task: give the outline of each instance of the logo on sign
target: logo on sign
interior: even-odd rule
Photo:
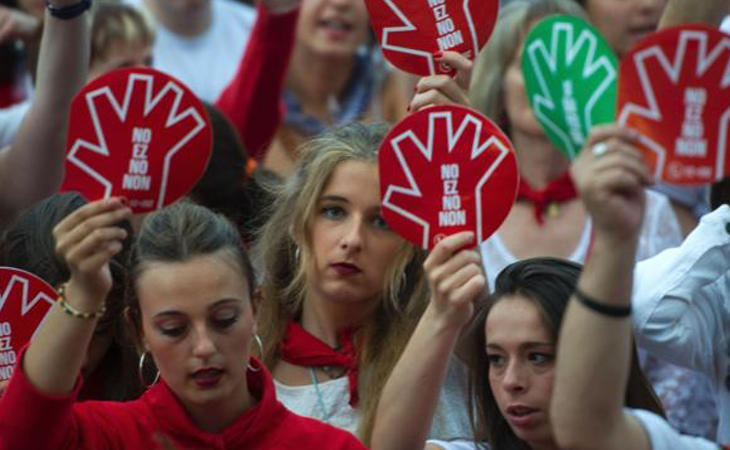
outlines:
[[[716,30],[703,30],[693,26],[686,29],[675,29],[647,38],[648,43],[632,53],[622,69],[621,109],[619,116],[619,123],[635,126],[641,131],[640,142],[652,155],[651,160],[655,177],[672,182],[710,182],[727,176],[726,161],[728,127],[730,123],[730,104],[727,91],[719,93],[730,86],[730,38]],[[630,76],[637,80],[636,85],[622,81]]]
[[[173,159],[186,145],[206,128],[207,122],[193,106],[181,107],[185,93],[181,86],[169,79],[162,83],[158,80],[157,84],[163,87],[155,89],[155,76],[148,73],[129,73],[123,95],[120,99],[108,85],[85,93],[84,99],[94,130],[94,141],[79,137],[74,141],[68,154],[68,162],[81,170],[103,187],[103,197],[112,196],[115,181],[99,172],[99,167],[94,168],[86,160],[91,153],[109,158],[111,154],[104,127],[109,125],[101,119],[100,109],[111,109],[121,124],[129,119],[133,96],[139,96],[139,92],[143,92],[142,118],[149,116],[161,102],[169,102],[171,106],[164,119],[164,127],[155,132],[149,127],[141,126],[132,128],[130,135],[122,137],[131,150],[131,156],[125,163],[126,171],[121,178],[121,190],[151,194],[143,199],[131,198],[130,204],[133,208],[149,210],[162,207],[170,201],[167,197],[168,182]],[[156,134],[179,124],[184,121],[192,121],[192,125],[169,148],[165,148],[160,180],[158,188],[150,173],[150,165],[148,149],[153,145]],[[120,144],[114,141],[115,146]]]
[[[617,74],[616,63],[606,44],[588,24],[578,18],[558,16],[546,19],[535,27],[526,41],[525,50],[527,57],[523,62],[526,83],[535,115],[551,138],[572,160],[582,147],[588,133],[594,124],[612,120]]]
[[[452,110],[429,111],[425,136],[420,137],[412,128],[388,137],[387,143],[395,155],[401,178],[407,180],[405,184],[390,184],[385,191],[382,203],[383,207],[417,225],[421,230],[418,244],[428,249],[441,237],[464,229],[471,224],[475,229],[478,243],[487,238],[484,232],[486,216],[490,212],[484,210],[484,188],[497,169],[512,155],[510,147],[494,134],[485,136],[483,120],[470,111],[460,118]],[[484,171],[475,174],[467,165],[479,162],[488,151],[491,159]],[[411,205],[415,199],[435,207],[424,207],[419,211]],[[514,185],[507,195],[510,207],[514,197]],[[428,172],[428,166],[438,171],[432,179]],[[437,189],[430,182],[437,177],[441,181]],[[499,216],[502,212],[492,212],[493,216]],[[429,197],[431,193],[436,194],[438,198]],[[462,161],[453,163],[448,159]],[[456,155],[458,151],[467,155]],[[444,156],[438,151],[446,151]],[[434,160],[449,162],[439,163]]]
[[[14,316],[15,312],[7,310],[6,303],[12,299],[20,299],[20,312],[19,316],[21,319],[33,312],[36,307],[43,307],[42,315],[54,303],[54,299],[45,292],[39,290],[33,296],[30,278],[17,274],[11,274],[3,290],[0,290],[0,311],[3,319]],[[7,320],[0,320],[0,379],[5,380],[10,378],[17,359],[18,345],[13,346],[13,328],[11,323]],[[7,269],[2,267],[1,273],[7,276]],[[15,269],[10,269],[18,273]],[[1,282],[3,277],[0,277]]]

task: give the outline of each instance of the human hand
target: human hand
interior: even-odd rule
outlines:
[[[26,41],[33,39],[37,34],[41,25],[40,21],[35,17],[20,10],[0,5],[0,44],[9,42],[16,39],[20,39]]]
[[[123,241],[127,236],[127,231],[117,225],[120,221],[128,219],[131,215],[131,210],[126,206],[125,201],[119,198],[100,200],[87,204],[70,214],[55,226],[53,233],[56,244],[55,251],[67,265],[71,275],[69,286],[73,286],[74,298],[78,303],[85,303],[89,311],[96,311],[105,300],[111,288],[112,280],[109,264],[110,259],[123,248]]]
[[[448,51],[435,58],[436,63],[448,65],[456,70],[456,74],[453,78],[447,75],[434,75],[421,78],[416,86],[416,92],[409,106],[409,110],[414,112],[429,106],[442,105],[451,105],[455,104],[469,107],[471,104],[468,96],[468,92],[473,65],[472,61],[458,53]]]
[[[477,249],[473,248],[475,237],[473,232],[460,232],[445,238],[436,244],[424,263],[424,270],[428,280],[431,296],[430,306],[437,317],[444,319],[447,323],[460,328],[468,323],[472,316],[474,309],[473,301],[486,285],[486,280],[482,267],[480,255]]]
[[[616,124],[595,127],[588,139],[584,148],[574,162],[571,169],[572,178],[587,210],[592,217],[596,231],[603,236],[610,237],[618,242],[637,238],[640,231],[645,209],[645,195],[643,188],[653,182],[652,178],[640,152],[636,147],[639,136],[635,131]]]

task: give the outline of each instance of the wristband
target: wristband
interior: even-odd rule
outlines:
[[[46,6],[51,16],[64,20],[68,20],[77,17],[90,8],[91,4],[91,0],[80,0],[78,3],[60,8],[52,5],[49,0],[46,0]]]
[[[83,312],[78,310],[74,308],[67,302],[65,290],[66,286],[64,283],[58,289],[57,293],[59,297],[58,298],[58,302],[59,304],[67,315],[80,319],[96,319],[101,317],[105,314],[106,310],[106,304],[103,304],[99,310],[92,312]]]
[[[600,314],[616,318],[624,318],[630,316],[632,310],[630,305],[626,306],[620,306],[610,305],[592,298],[576,288],[573,295],[586,307]]]

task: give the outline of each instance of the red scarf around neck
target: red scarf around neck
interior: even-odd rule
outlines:
[[[345,368],[349,381],[350,399],[349,403],[352,407],[356,407],[358,403],[358,374],[357,357],[353,342],[353,328],[345,328],[337,333],[338,340],[341,347],[340,351],[336,351],[327,344],[311,334],[294,321],[289,321],[287,326],[286,335],[280,346],[281,359],[294,365],[315,367],[330,366]]]
[[[520,178],[518,194],[518,200],[524,199],[533,203],[535,218],[539,225],[544,225],[544,216],[545,210],[549,204],[565,202],[573,199],[577,197],[577,192],[570,176],[569,172],[565,172],[563,175],[551,181],[545,189],[541,190],[536,190],[531,187],[524,178]]]

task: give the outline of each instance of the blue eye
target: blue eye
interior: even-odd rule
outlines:
[[[490,366],[498,366],[503,364],[505,359],[503,356],[496,354],[487,354],[487,360]]]
[[[532,362],[539,365],[545,364],[552,361],[554,359],[554,355],[543,353],[533,352],[528,355],[528,359]]]
[[[328,219],[335,220],[340,218],[344,216],[345,212],[343,208],[338,206],[326,206],[321,208],[320,213],[323,217]]]
[[[379,215],[377,215],[373,220],[373,224],[376,228],[384,230],[390,230],[390,229],[387,223],[383,217]]]

